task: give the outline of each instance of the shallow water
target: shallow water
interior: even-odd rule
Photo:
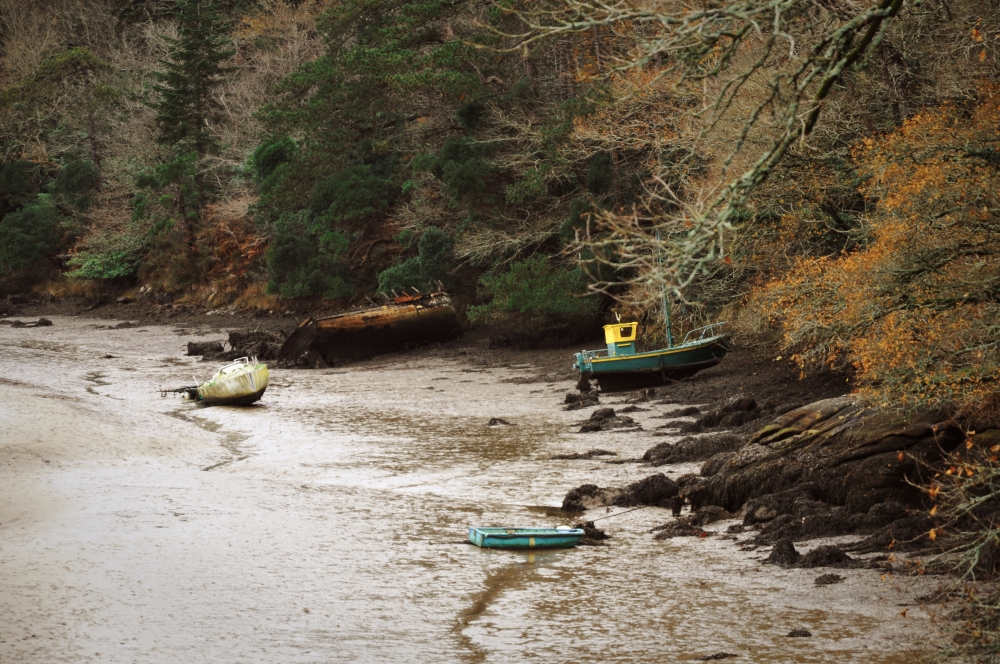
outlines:
[[[661,439],[648,434],[573,433],[591,410],[564,412],[559,405],[570,384],[524,383],[531,367],[483,370],[455,353],[401,355],[343,369],[316,371],[275,370],[263,402],[251,408],[201,407],[156,392],[207,377],[215,367],[181,355],[192,332],[163,327],[105,330],[84,319],[55,317],[53,328],[0,329],[0,613],[0,661],[47,661],[502,662],[535,659],[572,662],[688,661],[723,651],[739,655],[739,662],[910,662],[935,629],[927,609],[907,604],[938,586],[936,580],[840,569],[845,583],[817,588],[812,580],[827,570],[781,570],[760,564],[767,551],[745,553],[723,537],[655,541],[648,530],[670,519],[667,510],[647,508],[597,523],[612,535],[606,546],[529,554],[480,550],[462,542],[469,525],[555,525],[569,523],[557,509],[567,490],[585,482],[616,486],[651,474],[650,468],[591,460],[549,461],[551,455],[601,448],[634,458]],[[630,415],[653,429],[665,406]],[[490,417],[503,417],[516,426],[486,427]],[[810,629],[812,638],[787,638],[790,629]],[[660,468],[674,477],[693,468]],[[587,519],[609,516],[607,510],[594,510]]]

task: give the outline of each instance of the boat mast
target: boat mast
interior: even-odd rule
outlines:
[[[670,311],[669,304],[667,300],[665,286],[661,286],[661,297],[664,314],[668,348],[673,348],[673,339],[671,326]]]
[[[669,304],[667,298],[665,284],[661,282],[661,301],[664,314],[668,348],[673,348],[673,339],[671,326],[670,311]],[[662,252],[657,259],[662,271]],[[660,230],[657,228],[656,233],[657,241],[661,240]]]

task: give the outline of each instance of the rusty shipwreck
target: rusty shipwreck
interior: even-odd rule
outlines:
[[[453,340],[461,336],[462,329],[450,299],[446,293],[440,292],[406,294],[394,298],[384,305],[339,312],[328,316],[309,318],[302,322],[283,344],[279,355],[282,360],[293,360],[309,350],[318,353],[329,365],[346,360],[364,359],[375,355],[402,350],[416,345]]]

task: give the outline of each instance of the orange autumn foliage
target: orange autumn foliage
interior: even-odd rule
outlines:
[[[982,88],[977,104],[949,104],[917,114],[892,134],[864,141],[852,151],[858,172],[866,179],[859,190],[874,204],[864,222],[864,238],[853,251],[799,261],[787,275],[763,287],[753,299],[782,330],[784,344],[804,369],[854,365],[862,393],[877,403],[954,408],[996,418],[1000,401],[996,376],[1000,356],[1000,106],[1000,87]]]

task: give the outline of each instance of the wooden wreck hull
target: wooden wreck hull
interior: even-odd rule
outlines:
[[[417,345],[454,340],[461,336],[462,328],[449,298],[441,292],[425,295],[400,297],[388,305],[339,313],[331,316],[305,320],[290,336],[282,348],[281,355],[283,359],[293,359],[306,350],[317,352],[329,363],[341,359],[361,359],[380,354],[393,352]]]

